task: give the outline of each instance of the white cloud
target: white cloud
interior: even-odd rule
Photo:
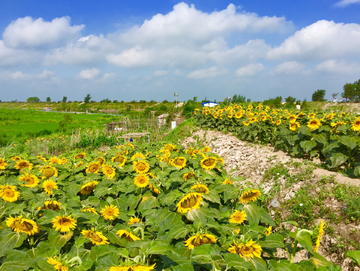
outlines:
[[[215,66],[211,66],[213,67],[206,69],[202,69],[196,70],[190,73],[187,77],[193,79],[197,79],[212,78],[217,77],[221,75],[225,74],[229,72],[227,69],[223,68],[219,68]]]
[[[164,76],[168,74],[168,71],[164,70],[157,70],[155,71],[154,72],[154,76],[160,76],[158,77]]]
[[[271,74],[294,74],[301,73],[304,69],[304,65],[300,63],[295,61],[290,61],[292,62],[285,62],[278,65],[271,71]]]
[[[221,64],[227,64],[233,62],[239,62],[240,59],[246,62],[256,61],[258,59],[266,56],[267,52],[272,48],[266,44],[264,40],[256,39],[258,40],[249,40],[246,44],[238,45],[231,49],[218,51],[213,51],[209,53],[211,59]]]
[[[176,74],[174,75],[181,76],[183,75],[183,73],[180,69],[176,69],[174,73]]]
[[[340,60],[340,61],[332,59],[333,60],[328,60],[321,63],[315,67],[315,71],[320,71],[332,73],[348,74],[352,74],[359,73],[360,71],[360,65],[356,63],[348,63],[344,60]]]
[[[314,59],[334,57],[349,55],[360,55],[360,25],[354,23],[350,24],[336,23],[332,21],[321,20],[296,32],[294,35],[286,39],[280,46],[269,51],[267,56],[271,59],[293,58],[310,60]]]
[[[360,0],[342,0],[334,4],[335,7],[345,7],[352,4],[360,3]]]
[[[83,70],[77,75],[81,78],[84,79],[91,80],[97,77],[101,74],[101,71],[100,70],[96,68],[91,68],[93,69]]]
[[[90,35],[89,36],[83,37],[72,43],[68,43],[65,47],[57,48],[46,54],[43,63],[45,65],[55,65],[61,62],[70,65],[75,65],[94,64],[103,61],[108,53],[117,48],[116,46],[102,35],[98,36]]]
[[[21,71],[12,72],[8,71],[4,71],[0,73],[0,80],[3,81],[10,81],[8,80],[15,81],[24,81],[43,80],[57,80],[57,78],[55,74],[55,72],[46,70],[45,69],[42,73],[38,74],[32,74],[24,73]]]
[[[196,9],[194,5],[190,6],[183,2],[174,6],[172,11],[167,14],[158,14],[154,16],[149,20],[145,20],[141,26],[135,26],[126,33],[121,36],[123,42],[133,44],[152,44],[157,46],[162,45],[175,45],[183,46],[186,44],[194,44],[200,42],[207,42],[221,36],[226,35],[232,32],[257,32],[261,31],[270,32],[283,32],[292,29],[293,25],[283,17],[271,17],[265,16],[261,17],[254,13],[237,12],[235,5],[231,4],[224,10],[207,13]]]
[[[235,72],[235,75],[239,77],[243,77],[252,76],[265,69],[263,65],[264,64],[258,63],[256,64],[252,64],[242,67],[238,68]]]
[[[55,18],[51,22],[47,22],[40,18],[34,20],[30,17],[23,17],[25,18],[20,18],[14,21],[7,26],[3,34],[3,41],[7,47],[16,48],[48,47],[58,46],[60,44],[66,44],[67,42],[77,38],[80,36],[80,32],[84,27],[84,25],[80,25],[70,26],[70,18],[68,17]]]
[[[146,49],[143,49],[139,46],[126,50],[121,53],[117,55],[113,54],[109,54],[106,58],[109,63],[122,67],[127,68],[132,68],[139,67],[148,66],[152,63],[153,59],[154,61],[152,52]]]

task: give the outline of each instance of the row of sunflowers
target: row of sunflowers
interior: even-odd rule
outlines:
[[[284,109],[272,109],[268,106],[248,104],[240,105],[235,104],[222,108],[219,106],[213,108],[205,107],[202,109],[196,109],[194,113],[195,123],[200,127],[232,132],[244,140],[265,144],[270,144],[275,147],[286,151],[290,153],[294,156],[305,157],[317,157],[328,165],[332,170],[342,170],[351,176],[360,176],[360,117],[354,114],[342,112],[343,113],[325,112],[318,113]]]
[[[323,222],[313,230],[299,229],[293,232],[278,232],[272,219],[262,205],[264,195],[257,188],[244,186],[241,182],[229,177],[223,167],[223,159],[212,153],[209,147],[184,149],[170,143],[140,145],[136,147],[129,143],[103,152],[70,152],[60,157],[21,155],[4,155],[0,160],[0,270],[40,270],[45,271],[92,270],[131,271],[166,270],[341,270],[317,253],[325,227]],[[294,264],[294,256],[302,248],[309,252],[309,259]],[[277,251],[280,247],[288,252],[287,258],[278,258]]]

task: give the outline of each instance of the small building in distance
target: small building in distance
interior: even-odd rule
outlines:
[[[220,104],[210,101],[208,102],[206,102],[202,103],[202,106],[205,107],[214,107]]]
[[[52,108],[50,107],[45,107],[44,106],[43,111],[49,112],[47,111],[52,111]]]

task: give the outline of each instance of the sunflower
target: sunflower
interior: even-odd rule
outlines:
[[[112,267],[111,266],[110,271],[149,271],[154,270],[155,263],[151,266],[138,265],[130,266],[124,266]]]
[[[202,152],[206,153],[211,151],[211,148],[209,146],[205,146],[202,150]]]
[[[65,165],[68,161],[69,160],[64,157],[62,157],[62,159],[60,161],[60,165]]]
[[[100,169],[101,168],[101,164],[98,162],[93,162],[89,164],[85,167],[87,167],[86,172],[87,173],[91,173],[98,174],[98,172]]]
[[[314,130],[320,127],[321,124],[319,120],[315,118],[313,118],[313,119],[309,121],[307,127],[308,127],[313,130]]]
[[[58,157],[54,156],[56,157],[52,157],[49,159],[50,165],[55,163],[56,164],[62,165],[61,164],[62,162],[61,161]]]
[[[185,157],[177,157],[173,159],[170,162],[171,165],[179,169],[181,169],[185,167],[187,161]]]
[[[119,230],[115,233],[121,238],[126,238],[126,240],[130,242],[138,240],[140,240],[140,238],[136,236],[132,233],[126,230]]]
[[[114,157],[111,160],[111,162],[118,163],[120,163],[116,165],[119,167],[123,167],[124,166],[127,159],[127,157],[123,155],[118,155]]]
[[[272,226],[270,226],[266,229],[265,234],[266,236],[270,235],[272,231]]]
[[[242,118],[242,113],[241,112],[237,112],[235,115],[235,118],[239,119]]]
[[[203,184],[199,184],[199,183],[194,185],[190,188],[196,190],[197,192],[202,193],[209,194],[209,190],[207,186]]]
[[[108,205],[103,208],[100,212],[102,216],[103,216],[105,220],[115,220],[116,216],[117,218],[119,214],[119,210],[118,207],[111,204],[110,206]]]
[[[186,246],[190,249],[194,249],[194,248],[204,244],[216,243],[217,242],[217,238],[214,236],[210,234],[196,234],[196,235],[189,238],[185,241],[184,240],[185,246]]]
[[[56,189],[57,190],[58,188],[57,183],[52,180],[47,180],[43,182],[43,187],[46,193],[50,195],[54,194],[53,193],[52,189]]]
[[[229,178],[226,178],[223,182],[222,184],[224,185],[229,184],[233,184],[233,180],[232,182]]]
[[[153,173],[149,172],[148,173],[148,174],[151,178],[156,179],[158,179]]]
[[[22,217],[22,216],[17,217],[17,218],[10,216],[6,221],[6,225],[16,232],[23,232],[27,234],[28,235],[33,235],[39,232],[39,227],[35,221],[29,219],[23,218]]]
[[[148,163],[144,161],[134,161],[133,164],[133,170],[137,172],[135,173],[141,174],[145,173],[149,171],[150,167]]]
[[[297,122],[293,122],[295,123],[291,123],[289,126],[289,129],[293,131],[296,131],[300,126],[301,125]]]
[[[56,211],[60,210],[61,208],[61,203],[57,201],[53,200],[49,201],[45,201],[43,207],[39,207],[38,210],[50,209]]]
[[[141,225],[142,222],[139,218],[135,217],[131,217],[129,220],[128,224],[131,225],[136,223],[140,223]]]
[[[256,244],[252,239],[250,242],[238,244],[234,241],[234,245],[230,245],[230,247],[228,250],[230,253],[237,254],[241,257],[246,258],[253,258],[254,256],[260,258],[261,256],[262,249],[260,245]]]
[[[245,126],[249,126],[250,123],[248,121],[244,121],[243,123]]]
[[[183,174],[183,178],[185,182],[186,181],[190,179],[191,178],[195,178],[196,176],[194,172],[190,172]]]
[[[92,213],[97,215],[98,214],[95,208],[91,207],[87,208],[85,208],[81,209],[81,212],[87,212]]]
[[[70,214],[69,216],[55,216],[57,217],[52,219],[53,229],[54,227],[56,231],[65,232],[69,232],[74,229],[75,229],[77,224],[75,219],[72,218]]]
[[[327,118],[325,119],[329,120],[333,119],[335,115],[335,113],[331,113],[325,117]]]
[[[100,182],[95,181],[91,181],[87,183],[82,186],[80,192],[81,194],[86,195],[91,194],[91,192],[95,189],[96,185]]]
[[[22,175],[18,178],[19,180],[24,182],[28,184],[24,184],[21,186],[29,187],[31,188],[36,186],[39,182],[39,180],[35,175],[31,175],[28,173],[24,173],[24,175]]]
[[[213,116],[216,120],[219,116],[219,113],[217,112],[216,111],[213,115]]]
[[[281,124],[281,120],[280,119],[276,121],[276,125],[279,126]]]
[[[90,229],[92,230],[82,230],[81,233],[83,235],[91,241],[94,245],[98,245],[109,244],[108,239],[100,232],[94,230],[96,229],[92,228]]]
[[[201,164],[200,162],[201,167],[205,169],[206,170],[210,170],[216,167],[217,161],[218,160],[214,157],[205,157],[202,161],[201,159]]]
[[[203,194],[194,192],[195,193],[190,193],[184,196],[179,202],[176,206],[177,208],[178,206],[177,212],[182,213],[186,213],[191,210],[194,209],[199,209],[201,205],[203,198],[202,200],[202,195]]]
[[[308,116],[308,118],[315,118],[316,114],[314,113],[310,113]]]
[[[149,183],[149,177],[145,174],[141,174],[137,175],[134,179],[134,184],[137,186],[143,188],[141,187],[146,187]]]
[[[33,164],[26,160],[21,160],[17,162],[16,161],[15,167],[16,169],[21,170],[25,168],[28,168],[30,171],[33,167]]]
[[[322,236],[324,233],[325,223],[324,225],[323,220],[321,220],[320,225],[319,231],[316,241],[314,248],[314,251],[317,252],[318,252],[318,248],[319,248]]]
[[[17,156],[13,156],[12,158],[11,156],[11,160],[16,161],[21,161],[22,160],[21,157]],[[1,159],[1,158],[0,157],[0,159]]]
[[[105,161],[106,163],[106,159],[102,157],[98,157],[93,160],[99,163],[100,163],[101,166],[104,165]]]
[[[84,159],[86,157],[86,153],[84,152],[78,154],[73,158],[78,159]]]
[[[352,125],[351,129],[354,131],[360,131],[360,119],[359,117],[355,119],[353,123],[352,121]]]
[[[154,193],[158,194],[162,193],[161,192],[158,188],[151,184],[149,184],[149,187]]]
[[[194,148],[190,147],[189,149],[185,150],[185,153],[189,155],[197,157],[196,156]]]
[[[235,213],[230,215],[229,223],[234,223],[239,224],[243,223],[246,219],[247,215],[246,215],[245,211],[238,212],[240,211],[236,210],[235,209]]]
[[[75,168],[79,168],[80,166],[84,164],[84,161],[80,161],[79,163],[75,165]]]
[[[3,158],[0,158],[0,169],[5,169],[8,164],[7,164]]]
[[[255,190],[250,190],[245,192],[241,194],[240,199],[240,203],[244,204],[245,203],[249,203],[251,201],[255,202],[259,197],[260,197],[261,193],[259,190],[253,189]]]
[[[105,176],[109,179],[113,179],[115,177],[116,173],[115,169],[110,165],[103,165],[102,167],[102,171]]]
[[[141,159],[145,160],[146,158],[144,154],[140,153],[136,153],[131,157],[131,161],[134,161],[136,159]]]
[[[15,186],[7,185],[0,185],[0,197],[6,202],[13,202],[17,201],[18,197],[20,196],[20,192],[16,191],[16,187]]]
[[[49,178],[54,177],[52,176],[58,177],[58,171],[55,167],[49,166],[44,166],[40,168],[40,172],[47,178]]]
[[[70,268],[64,265],[58,260],[57,261],[56,257],[48,257],[47,263],[50,263],[48,264],[53,265],[54,269],[57,270],[64,271],[68,271],[69,269]]]

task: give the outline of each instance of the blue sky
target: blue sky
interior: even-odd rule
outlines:
[[[68,1],[23,0],[0,1],[0,101],[25,101],[28,97],[36,96],[43,100],[49,97],[56,102],[65,96],[72,101],[80,101],[89,93],[94,100],[99,101],[106,98],[119,101],[144,100],[174,100],[174,91],[179,92],[179,100],[187,100],[196,96],[201,99],[221,100],[236,93],[257,101],[280,96],[311,100],[312,93],[318,89],[326,89],[326,98],[330,100],[332,93],[341,93],[344,83],[360,80],[360,0],[335,0],[267,1],[263,0],[241,1],[178,1],[168,0],[146,1],[117,1],[113,0],[95,1],[88,0]]]

